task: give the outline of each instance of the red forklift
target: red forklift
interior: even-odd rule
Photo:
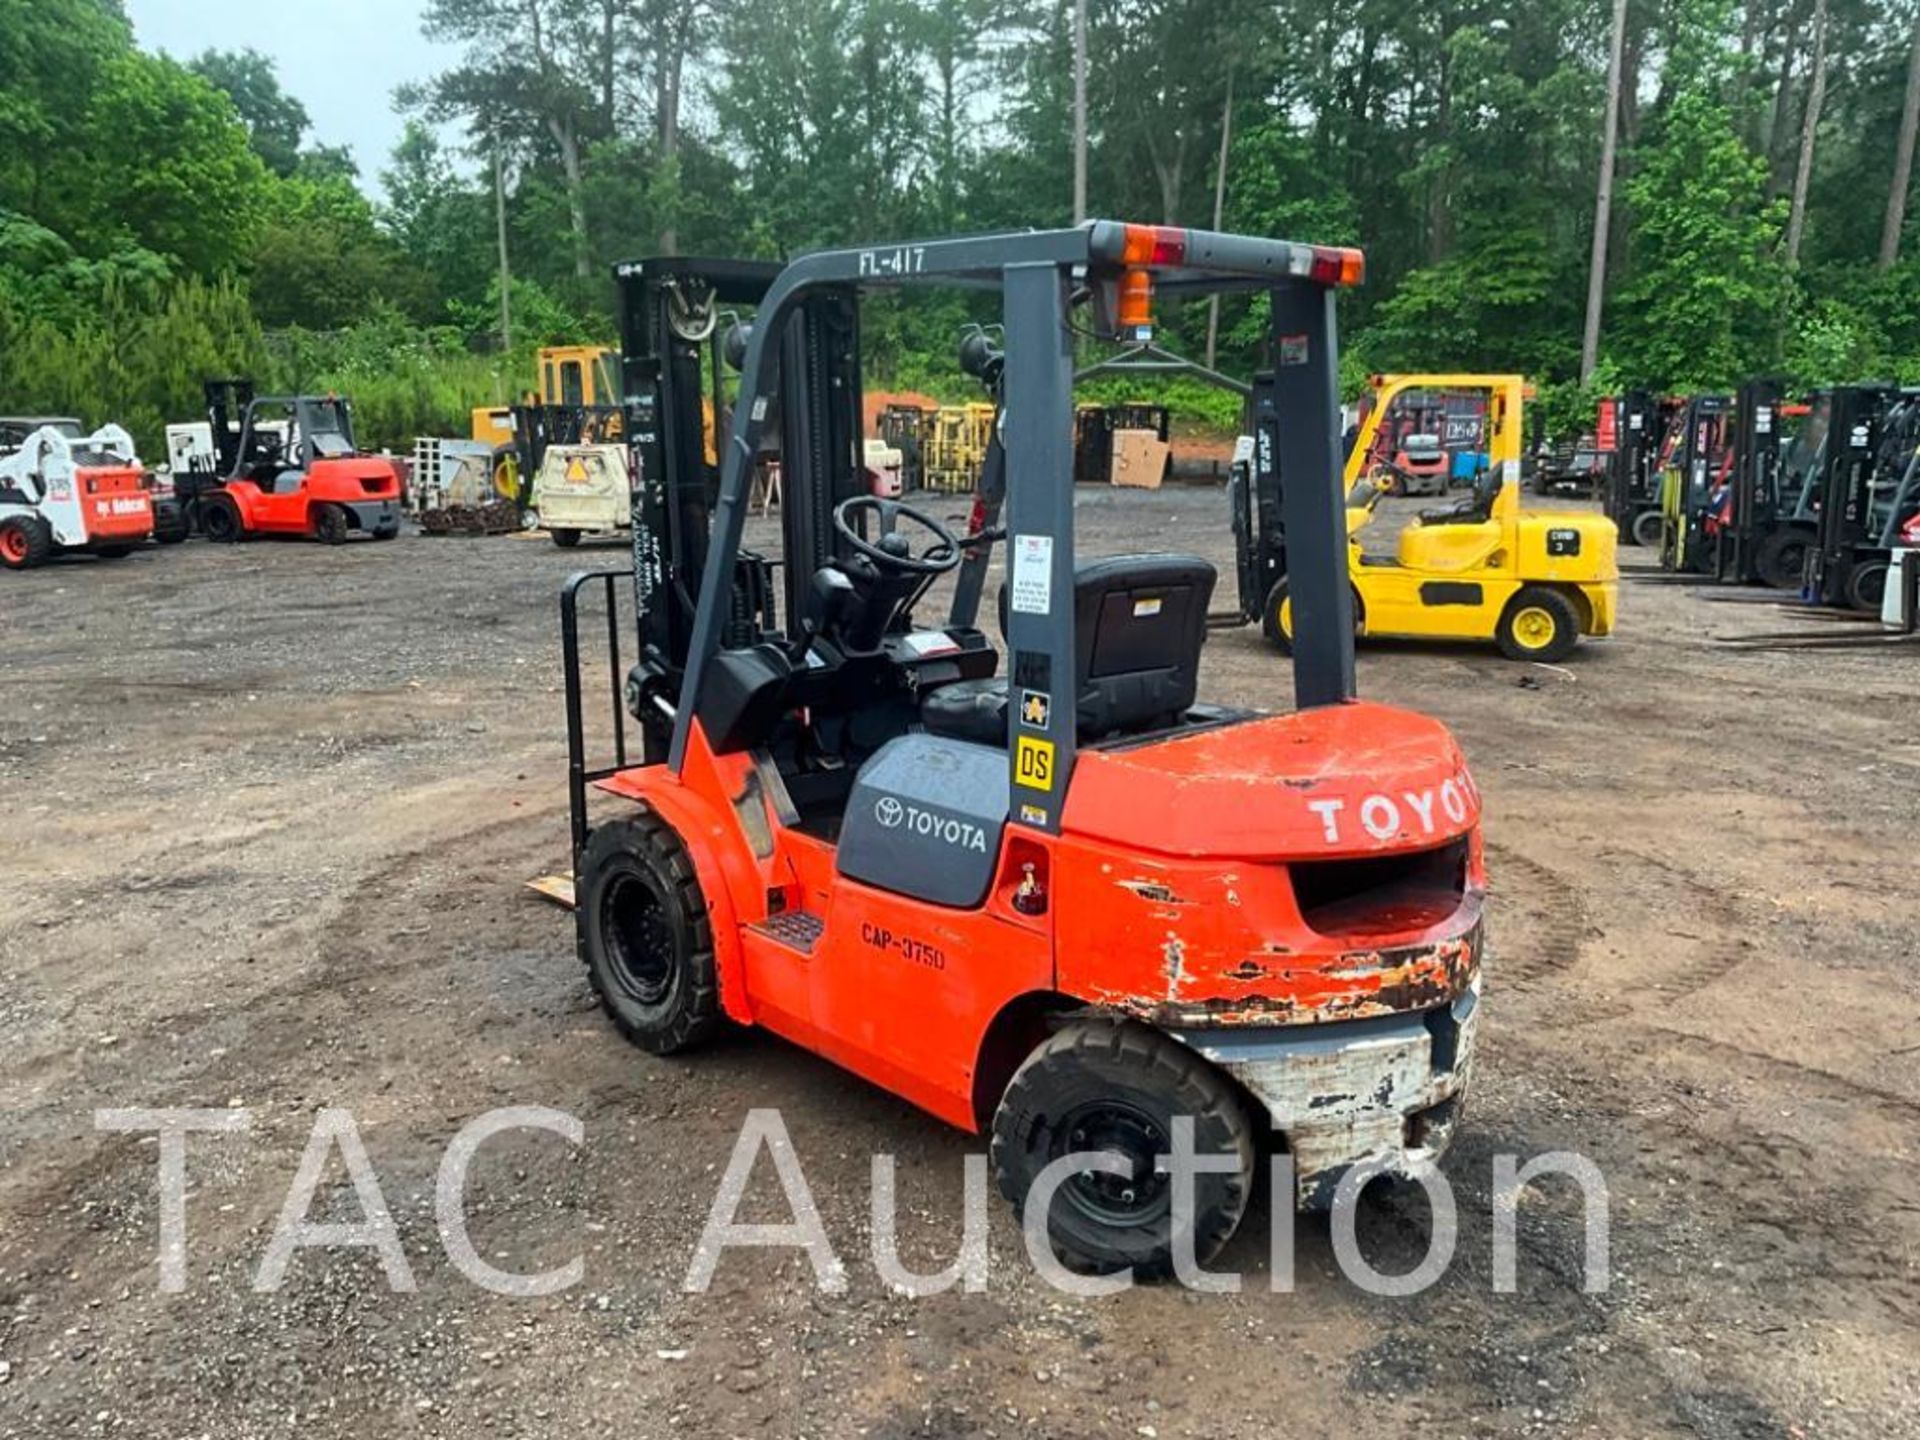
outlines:
[[[350,404],[340,396],[259,397],[249,379],[219,379],[205,384],[212,453],[209,464],[173,475],[175,494],[193,528],[215,542],[236,542],[267,534],[311,538],[338,546],[360,531],[378,542],[392,539],[400,532],[401,476],[392,459],[360,453],[355,444]]]
[[[1069,1160],[1043,1220],[1061,1258],[1086,1270],[1165,1273],[1180,1222],[1204,1261],[1240,1224],[1263,1148],[1289,1152],[1298,1203],[1327,1205],[1344,1177],[1425,1166],[1446,1150],[1462,1111],[1477,1030],[1485,884],[1477,792],[1456,741],[1432,718],[1357,699],[1341,473],[1334,296],[1363,274],[1360,252],[1230,234],[1099,221],[1076,227],[800,255],[770,279],[710,270],[711,303],[756,306],[721,466],[701,453],[699,350],[658,319],[668,281],[704,267],[684,258],[622,266],[626,379],[638,445],[633,568],[573,576],[562,597],[578,952],[614,1026],[654,1054],[689,1050],[728,1024],[771,1030],[969,1132],[988,1132],[999,1187],[1023,1215],[1043,1170]],[[1201,700],[1197,676],[1215,567],[1177,552],[1078,560],[1073,525],[1073,356],[1078,337],[1151,338],[1153,296],[1267,291],[1277,452],[1295,618],[1293,710],[1272,714]],[[1005,526],[984,494],[963,530],[930,511],[867,494],[860,449],[859,299],[866,292],[943,287],[1001,295],[1005,348],[973,357],[998,371]],[[604,595],[611,738],[589,766],[580,601]],[[778,440],[784,486],[780,555],[743,548],[753,465]],[[1197,1178],[1193,1212],[1178,1215],[1164,1162],[1190,1120],[1193,1149],[1226,1162]],[[977,614],[994,555],[1004,560],[998,648]],[[639,634],[627,652],[614,601],[630,585]],[[928,614],[936,581],[961,575],[944,617]]]

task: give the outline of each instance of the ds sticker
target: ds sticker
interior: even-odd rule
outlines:
[[[1041,790],[1050,790],[1056,748],[1053,742],[1024,735],[1019,737],[1016,753],[1016,781],[1021,786]]]

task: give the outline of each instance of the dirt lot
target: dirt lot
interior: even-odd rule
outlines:
[[[1270,1293],[1263,1206],[1227,1254],[1250,1282],[1233,1297],[1145,1287],[1107,1300],[1070,1300],[1036,1280],[996,1199],[989,1292],[912,1302],[889,1293],[868,1258],[869,1157],[898,1155],[908,1260],[944,1265],[957,1244],[961,1159],[983,1145],[774,1040],[742,1034],[691,1060],[655,1061],[625,1046],[593,1010],[564,916],[520,888],[566,853],[555,591],[568,569],[619,553],[407,538],[387,547],[205,546],[0,577],[0,779],[9,798],[0,957],[0,1436],[846,1436],[1693,1435],[1920,1436],[1920,1208],[1912,1175],[1920,1124],[1920,1026],[1911,860],[1920,808],[1920,654],[1738,652],[1713,637],[1788,627],[1779,611],[1704,601],[1684,586],[1628,585],[1622,637],[1551,671],[1468,649],[1365,649],[1363,693],[1435,712],[1458,731],[1486,797],[1496,936],[1477,1089],[1450,1160],[1464,1232],[1447,1278],[1416,1299],[1372,1299],[1338,1274],[1324,1220],[1300,1223],[1296,1291]],[[680,1287],[734,1138],[751,1106],[779,1106],[851,1282],[845,1296],[818,1295],[794,1253],[729,1256],[705,1296]],[[370,1254],[304,1252],[278,1294],[251,1285],[319,1107],[352,1110],[404,1239],[419,1291],[394,1295]],[[585,1282],[548,1300],[496,1298],[461,1279],[436,1240],[432,1182],[447,1140],[473,1116],[509,1104],[552,1105],[581,1117],[583,1147],[536,1135],[495,1142],[475,1165],[468,1199],[480,1254],[531,1271],[584,1256]],[[1492,1291],[1491,1160],[1566,1148],[1602,1166],[1614,1199],[1610,1288],[1584,1296],[1572,1192],[1543,1190],[1522,1212],[1519,1294]],[[187,1291],[156,1294],[155,1144],[93,1129],[97,1106],[243,1108],[252,1132],[192,1141]],[[1084,494],[1085,550],[1186,546],[1227,558],[1218,492]],[[1238,704],[1286,704],[1288,667],[1246,630],[1213,637],[1205,693]],[[1382,1270],[1412,1266],[1427,1234],[1419,1192],[1390,1191],[1366,1204],[1360,1238]],[[337,1166],[322,1205],[358,1213]],[[782,1214],[763,1164],[752,1213]]]

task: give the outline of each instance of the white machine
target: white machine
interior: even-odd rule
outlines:
[[[1920,628],[1920,515],[1916,515],[1903,529],[1896,544],[1890,549],[1890,566],[1883,594],[1881,618],[1884,625],[1910,635]]]
[[[89,551],[104,559],[121,559],[154,534],[154,514],[146,477],[129,434],[118,425],[108,425],[85,437],[73,437],[51,424],[31,432],[0,459],[0,565],[15,570],[31,569],[63,551]]]
[[[531,505],[556,545],[566,548],[577,544],[583,534],[612,534],[631,527],[631,480],[627,447],[615,444],[554,445],[547,449],[531,490]]]

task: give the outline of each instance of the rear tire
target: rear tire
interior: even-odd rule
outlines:
[[[1812,539],[1807,532],[1797,527],[1772,531],[1761,544],[1756,555],[1755,567],[1763,583],[1774,589],[1797,592],[1803,587],[1806,558]]]
[[[1647,510],[1634,517],[1629,528],[1631,543],[1644,548],[1658,548],[1661,544],[1663,529],[1663,517],[1658,510]]]
[[[313,534],[323,543],[332,546],[344,545],[349,537],[351,528],[349,518],[344,508],[336,504],[326,503],[315,507],[312,520]]]
[[[45,520],[35,515],[25,515],[0,523],[0,565],[13,570],[23,570],[37,567],[50,558],[56,548],[51,528]]]
[[[1262,613],[1262,631],[1268,643],[1281,654],[1290,656],[1293,652],[1291,613],[1287,603],[1289,597],[1288,580],[1284,577],[1277,581],[1269,592]],[[1350,588],[1354,633],[1356,640],[1364,633],[1364,609],[1359,593]]]
[[[163,514],[156,513],[155,526],[153,538],[156,543],[162,545],[180,544],[188,539],[189,529],[184,512],[179,510],[170,510]]]
[[[1173,1221],[1170,1178],[1153,1170],[1155,1157],[1169,1152],[1174,1117],[1192,1117],[1196,1154],[1231,1154],[1238,1164],[1234,1171],[1195,1177],[1194,1254],[1203,1265],[1229,1241],[1244,1214],[1251,1193],[1255,1156],[1253,1126],[1237,1092],[1214,1066],[1166,1035],[1138,1024],[1095,1021],[1068,1024],[1039,1046],[1016,1071],[992,1120],[991,1156],[997,1184],[1021,1220],[1035,1179],[1046,1166],[1072,1153],[1113,1152],[1134,1162],[1130,1178],[1090,1172],[1071,1177],[1055,1192],[1046,1224],[1051,1241],[1062,1262],[1083,1272],[1108,1273],[1133,1268],[1143,1279],[1164,1276],[1172,1270]]]
[[[202,500],[200,508],[200,525],[203,533],[209,541],[216,543],[236,543],[245,537],[245,529],[237,506],[230,497],[215,495]]]
[[[578,865],[577,896],[590,980],[611,1021],[629,1041],[662,1056],[694,1047],[711,1037],[721,1021],[711,924],[698,876],[681,838],[658,816],[645,812],[634,819],[606,823],[595,830]]]
[[[1870,613],[1876,616],[1880,613],[1891,568],[1889,561],[1868,561],[1854,566],[1848,576],[1845,589],[1845,598],[1850,608]]]
[[[581,538],[581,531],[574,529],[553,529],[548,532],[554,544],[560,548],[569,549],[577,546]]]
[[[1529,586],[1521,589],[1509,603],[1497,626],[1496,637],[1501,653],[1510,659],[1548,663],[1564,659],[1575,648],[1580,636],[1579,617],[1572,602],[1561,592],[1538,586]]]

